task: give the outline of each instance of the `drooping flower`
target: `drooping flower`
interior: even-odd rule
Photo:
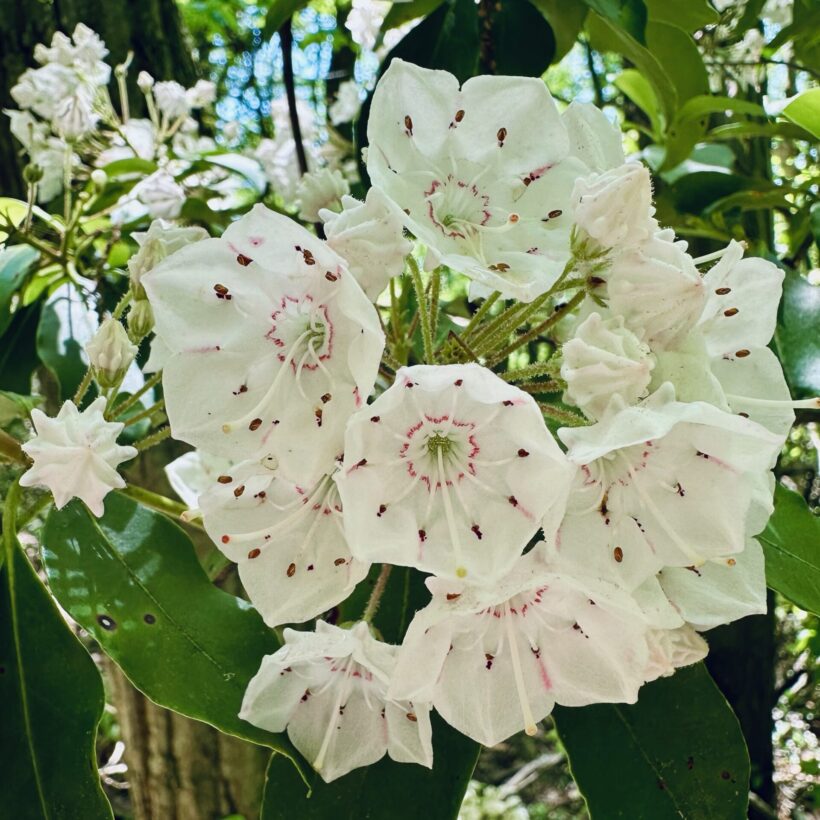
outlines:
[[[538,561],[535,552],[526,554],[506,577],[491,586],[473,586],[436,578],[426,581],[433,595],[431,603],[415,615],[404,640],[389,693],[400,698],[430,700],[444,719],[461,732],[489,747],[522,730],[534,735],[537,723],[549,714],[555,703],[574,706],[605,702],[634,702],[649,664],[648,630],[642,612],[632,598],[617,586],[584,577],[582,573],[556,574]]]
[[[334,209],[340,206],[341,198],[350,192],[348,183],[339,171],[323,168],[313,172],[307,173],[302,177],[296,190],[300,218],[305,221],[314,222],[319,220],[319,211],[323,209]]]
[[[374,301],[387,286],[390,279],[401,274],[404,268],[405,259],[413,245],[404,237],[402,216],[396,206],[378,188],[371,188],[367,193],[365,201],[361,202],[349,196],[342,197],[342,211],[338,213],[328,210],[320,211],[319,216],[323,220],[328,245],[342,257],[368,297]]]
[[[372,637],[366,623],[359,623],[350,629],[341,629],[319,620],[315,632],[284,631],[285,645],[275,653],[264,658],[259,671],[249,684],[239,717],[272,732],[287,731],[289,739],[328,783],[356,768],[373,764],[387,754],[394,761],[432,767],[430,704],[389,697],[386,691],[395,666],[398,647],[382,643]]]
[[[392,386],[350,420],[345,437],[344,466],[336,478],[345,510],[345,527],[353,554],[362,560],[411,566],[446,577],[491,581],[509,569],[544,522],[555,519],[553,530],[562,516],[572,470],[550,434],[532,397],[477,364],[438,366],[417,366],[400,369]]]
[[[767,475],[779,451],[779,439],[756,423],[722,411],[704,402],[684,403],[675,401],[673,388],[668,383],[636,407],[620,407],[614,401],[605,417],[597,424],[583,428],[563,428],[558,434],[568,448],[567,457],[580,467],[571,495],[566,517],[554,539],[546,538],[547,552],[595,576],[619,582],[631,591],[665,567],[700,567],[706,560],[738,554],[745,546],[748,526],[756,533],[766,524],[760,510],[769,506],[772,488]]]
[[[205,526],[212,539],[226,556],[238,564],[240,578],[251,601],[270,626],[305,621],[319,615],[347,598],[354,586],[366,576],[370,565],[353,559],[347,543],[342,524],[342,507],[332,475],[323,475],[312,488],[304,488],[278,475],[275,458],[268,457],[238,464],[219,476],[198,499]]]
[[[589,418],[598,419],[602,417],[612,397],[617,395],[628,405],[647,395],[655,360],[647,347],[631,331],[624,327],[622,317],[618,316],[604,320],[599,313],[591,313],[576,329],[572,339],[563,344],[561,374],[567,385],[565,400],[579,407]]]
[[[384,342],[376,311],[339,258],[324,243],[288,218],[257,205],[250,213],[230,226],[221,238],[191,244],[165,260],[142,279],[155,312],[157,335],[173,353],[164,370],[167,411],[174,436],[205,450],[237,460],[274,454],[284,475],[309,489],[342,451],[344,427],[350,414],[365,401],[374,384]]]
[[[368,123],[367,167],[371,180],[406,212],[405,224],[429,249],[428,265],[443,263],[473,279],[473,293],[500,290],[505,297],[530,301],[553,285],[569,259],[570,197],[575,180],[589,171],[570,151],[570,137],[546,87],[540,79],[482,76],[469,79],[463,86],[449,73],[425,69],[394,59],[376,87]]]
[[[116,470],[117,465],[136,456],[137,451],[134,447],[117,445],[116,439],[124,427],[123,423],[105,421],[103,414],[106,404],[105,397],[100,397],[81,412],[72,401],[65,401],[56,417],[50,418],[38,409],[32,410],[31,416],[35,431],[34,437],[21,447],[33,460],[33,466],[20,477],[20,484],[25,487],[44,486],[52,492],[56,508],[60,509],[73,498],[80,498],[97,518],[104,513],[104,497],[113,489],[125,487],[125,482]]]
[[[85,348],[96,379],[101,387],[108,389],[118,386],[137,355],[137,346],[132,343],[123,325],[119,320],[109,317],[101,323],[93,338],[87,343]]]

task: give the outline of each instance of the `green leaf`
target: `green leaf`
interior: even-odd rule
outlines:
[[[197,560],[189,537],[170,520],[114,492],[105,499],[105,515],[98,520],[76,499],[61,510],[51,510],[43,534],[43,560],[53,594],[74,619],[89,631],[137,688],[160,705],[209,724],[224,732],[283,752],[289,757],[295,754],[286,738],[257,728],[237,717],[247,684],[258,669],[263,656],[277,650],[278,640],[251,605],[212,586]]]
[[[307,5],[308,0],[272,0],[266,16],[262,34],[263,38],[267,40],[280,30],[283,25],[298,11]]]
[[[399,764],[385,757],[373,766],[358,769],[327,785],[315,774],[309,777],[310,793],[293,765],[278,755],[272,756],[267,772],[261,820],[329,820],[418,820],[454,820],[457,816],[469,780],[478,757],[480,747],[450,727],[434,713],[433,721],[434,759],[435,767],[432,771],[414,764]]]
[[[677,117],[678,121],[700,118],[709,114],[730,111],[734,113],[747,114],[757,116],[765,116],[765,112],[762,106],[755,102],[734,98],[715,95],[698,95],[687,100],[678,112]]]
[[[382,33],[394,28],[421,17],[426,17],[438,8],[445,0],[410,0],[410,2],[397,2],[393,3],[384,20],[382,26]]]
[[[753,187],[753,180],[738,175],[716,171],[698,171],[682,177],[673,184],[670,190],[677,211],[699,215],[714,202],[735,192]]]
[[[0,388],[22,394],[31,394],[32,374],[39,364],[36,352],[35,340],[42,307],[38,304],[27,308],[19,309],[15,312],[11,323],[3,335],[0,345]]]
[[[0,573],[0,702],[3,708],[0,723],[0,792],[7,817],[58,820],[112,818],[112,813],[101,788],[95,760],[95,738],[104,707],[103,685],[98,669],[66,623],[16,541],[12,520],[4,520],[5,562]]]
[[[642,0],[584,0],[585,4],[591,9],[616,26],[640,44],[645,45],[646,41],[645,37],[647,21],[647,8]]]
[[[112,161],[102,168],[106,175],[110,178],[135,174],[141,176],[146,176],[151,174],[157,170],[157,165],[152,161],[136,157],[131,157]]]
[[[667,23],[690,33],[709,25],[715,23],[719,20],[719,15],[706,0],[645,0],[650,21]]]
[[[27,204],[23,201],[7,197],[0,197],[0,225],[6,225],[10,223],[16,228],[23,222],[28,210]],[[0,243],[4,242],[8,237],[8,233],[0,228]]]
[[[508,75],[540,77],[552,62],[556,49],[556,39],[551,27],[543,15],[530,2],[503,3],[492,17],[493,35],[493,56],[497,73]]]
[[[658,140],[661,138],[662,130],[659,115],[657,98],[652,86],[642,73],[634,69],[625,69],[614,81],[615,86],[621,91],[646,114],[649,119],[653,132]]]
[[[795,272],[790,272],[784,280],[781,312],[775,335],[777,350],[789,384],[796,395],[810,397],[820,394],[820,336],[817,331],[820,324],[820,287],[810,284],[806,278]]]
[[[798,126],[788,122],[765,123],[748,121],[741,121],[718,126],[707,133],[707,137],[710,141],[719,140],[731,140],[742,138],[764,137],[813,141],[812,135]]]
[[[556,707],[553,715],[560,737],[568,755],[572,774],[587,804],[592,820],[719,820],[742,820],[746,817],[750,771],[749,758],[737,718],[701,663],[644,686],[635,705],[602,704],[579,708]]]
[[[21,395],[10,391],[0,391],[0,426],[18,418],[23,418],[29,415],[30,411],[41,403],[42,399],[38,396]]]
[[[791,121],[812,134],[815,138],[820,139],[820,88],[812,88],[802,93],[793,100],[783,109],[782,114]]]
[[[574,46],[583,27],[589,8],[583,3],[577,2],[567,3],[563,0],[529,0],[544,15],[554,34],[556,43],[556,50],[552,61],[556,63],[568,53]]]
[[[27,245],[16,245],[0,250],[0,336],[4,333],[11,322],[11,308],[12,298],[16,291],[20,289],[30,269],[39,257],[39,252]]]
[[[802,496],[778,484],[775,490],[775,508],[766,528],[757,538],[764,550],[766,565],[766,578],[768,586],[779,592],[802,609],[820,614],[820,528],[820,518],[811,512]]]

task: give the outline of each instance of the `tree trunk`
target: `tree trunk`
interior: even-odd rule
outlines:
[[[130,50],[135,56],[129,73],[129,96],[135,115],[143,110],[142,98],[134,84],[139,70],[148,70],[157,80],[175,79],[187,85],[194,81],[196,73],[190,49],[186,43],[178,10],[173,0],[15,0],[0,0],[0,110],[16,107],[9,91],[24,70],[34,64],[33,49],[37,43],[50,41],[55,31],[60,30],[70,34],[78,22],[84,22],[100,35],[111,52],[108,59],[114,65],[124,60]],[[0,114],[0,196],[23,197],[24,191],[21,174],[23,163],[19,155],[20,147],[10,134],[8,117]]]

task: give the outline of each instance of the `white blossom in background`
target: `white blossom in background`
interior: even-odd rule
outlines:
[[[199,505],[199,496],[211,488],[220,476],[229,472],[232,462],[228,459],[212,455],[200,450],[193,450],[182,455],[165,465],[164,470],[169,483],[174,491],[190,510],[197,510]]]
[[[188,104],[191,109],[197,109],[205,107],[214,103],[216,99],[216,95],[217,91],[215,83],[200,78],[193,87],[186,90],[186,97]]]
[[[493,76],[474,77],[462,85],[447,72],[428,70],[394,59],[376,87],[368,122],[367,168],[372,181],[406,213],[405,224],[428,248],[427,266],[443,263],[473,280],[473,296],[499,289],[505,297],[529,301],[549,289],[569,261],[570,199],[575,180],[589,171],[580,159],[570,154],[571,139],[550,95],[541,79]]]
[[[42,177],[37,184],[37,198],[39,202],[48,202],[62,192],[67,144],[61,139],[51,135],[49,127],[45,123],[38,121],[27,111],[7,110],[3,112],[9,116],[11,133],[22,145],[28,154],[30,161],[42,170]],[[72,165],[76,164],[77,158],[72,156]]]
[[[370,51],[374,49],[383,21],[392,4],[389,0],[352,0],[352,7],[345,20],[345,26],[351,34],[353,41],[359,45],[365,50]]]
[[[175,219],[179,216],[187,197],[185,190],[167,170],[159,170],[139,182],[132,190],[130,198],[135,200],[146,208],[148,215],[153,219]]]
[[[400,368],[394,384],[349,421],[345,439],[343,468],[336,476],[345,511],[345,529],[354,555],[360,559],[409,566],[451,578],[490,582],[509,569],[542,524],[554,519],[553,532],[562,514],[572,470],[549,432],[533,398],[477,364]]]
[[[570,707],[598,703],[634,702],[649,665],[648,626],[641,611],[628,592],[580,573],[558,574],[539,562],[534,551],[524,556],[507,576],[490,586],[475,586],[434,578],[426,582],[434,597],[426,608],[416,613],[402,646],[390,693],[399,698],[430,700],[444,719],[460,732],[489,747],[522,730],[535,735],[537,724],[551,712],[555,702]]]
[[[108,389],[119,385],[122,379],[136,357],[138,347],[131,342],[123,325],[119,320],[109,317],[101,323],[93,338],[85,346],[94,375],[101,387]]]
[[[142,69],[137,76],[137,85],[141,92],[147,94],[153,88],[155,81],[152,75],[148,72]]]
[[[603,319],[599,313],[592,313],[577,327],[573,337],[562,346],[561,376],[566,383],[565,400],[581,409],[589,418],[598,419],[602,417],[613,396],[618,396],[625,404],[633,404],[647,395],[655,362],[649,348],[624,326],[621,316]]]
[[[122,126],[122,134],[117,133],[110,137],[110,146],[101,151],[95,160],[95,165],[101,168],[114,161],[136,157],[147,160],[153,160],[157,154],[157,133],[154,124],[148,119],[132,118]]]
[[[368,190],[364,203],[349,196],[342,197],[342,208],[340,212],[325,210],[319,211],[319,216],[323,222],[328,245],[345,260],[349,269],[370,299],[375,300],[385,289],[392,278],[401,275],[404,269],[405,259],[412,249],[412,243],[404,237],[402,215],[395,204],[388,199],[378,188],[372,187]]]
[[[72,401],[65,401],[56,417],[50,418],[37,408],[30,412],[36,435],[21,447],[33,461],[33,466],[19,478],[23,487],[44,486],[53,494],[55,506],[59,510],[75,497],[83,501],[95,516],[100,517],[104,511],[104,498],[111,490],[124,487],[125,482],[116,470],[119,464],[136,456],[138,451],[133,447],[117,445],[116,439],[124,427],[123,423],[105,421],[103,414],[106,404],[105,397],[99,397],[81,412]]]
[[[275,458],[264,457],[233,466],[215,480],[199,499],[205,527],[214,542],[227,557],[238,564],[240,578],[251,601],[269,626],[305,621],[321,614],[348,597],[357,583],[366,577],[370,564],[353,559],[342,527],[342,507],[332,475],[335,465],[310,488],[304,488],[279,475]]]
[[[343,630],[319,620],[315,632],[284,631],[285,645],[275,653],[264,658],[259,671],[249,684],[239,717],[257,726],[275,732],[286,731],[290,740],[327,783],[359,767],[373,764],[386,754],[395,761],[432,767],[433,761],[429,704],[390,697],[387,691],[395,667],[397,647],[375,640],[364,622]]]
[[[222,238],[196,242],[169,257],[141,279],[155,313],[157,335],[172,354],[163,372],[167,411],[174,436],[210,452],[237,460],[274,454],[284,475],[306,488],[313,485],[342,451],[344,428],[350,414],[363,404],[373,387],[385,340],[375,310],[339,257],[321,241],[294,222],[259,205],[226,230]]]
[[[296,190],[297,197],[296,202],[299,209],[299,216],[303,221],[312,222],[319,222],[319,211],[324,209],[337,210],[341,207],[341,199],[350,192],[349,184],[340,171],[327,168],[323,168],[316,171],[307,173],[301,179]]]
[[[159,113],[171,121],[187,116],[190,111],[191,107],[186,90],[181,84],[175,81],[162,81],[154,84],[153,93]]]
[[[609,121],[602,111],[590,103],[573,102],[562,113],[561,118],[569,138],[569,154],[579,159],[590,172],[599,174],[618,167],[624,163],[625,159],[620,128]]]
[[[59,102],[55,110],[52,122],[52,130],[58,135],[68,142],[75,142],[83,138],[95,129],[97,117],[92,111],[91,102],[84,93],[75,93]]]
[[[362,103],[359,87],[355,80],[351,79],[340,83],[335,98],[328,108],[328,115],[332,124],[337,125],[354,121],[358,116]]]
[[[708,653],[708,644],[691,626],[685,625],[674,629],[661,629],[651,631],[648,636],[649,652],[649,662],[645,674],[647,682],[672,675],[679,668],[692,665],[704,659]]]

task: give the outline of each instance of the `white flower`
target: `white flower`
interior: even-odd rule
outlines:
[[[29,69],[22,74],[17,83],[11,90],[11,96],[22,109],[29,109],[45,119],[52,120],[59,104],[78,90],[79,84],[76,74],[71,68],[55,63],[50,63],[38,69]]]
[[[74,142],[88,135],[96,126],[96,117],[92,112],[89,100],[81,92],[63,99],[56,108],[52,122],[52,128],[57,134],[67,141]]]
[[[602,248],[622,248],[640,244],[648,240],[655,230],[656,224],[653,215],[651,178],[647,169],[639,163],[629,162],[607,171],[578,179],[572,192],[573,214],[576,226]]]
[[[553,285],[569,258],[570,196],[575,179],[589,172],[585,165],[570,153],[570,137],[546,87],[541,79],[493,76],[474,77],[461,86],[455,77],[445,72],[426,70],[394,58],[375,89],[368,125],[367,169],[373,184],[379,187],[407,213],[405,224],[433,253],[427,265],[440,262],[474,280],[472,294],[500,290],[505,297],[530,301]]]
[[[388,697],[387,687],[395,666],[397,647],[374,640],[366,623],[359,623],[347,631],[319,621],[314,632],[284,631],[285,645],[275,653],[264,658],[259,671],[249,684],[239,717],[272,732],[287,731],[289,739],[328,783],[358,767],[371,765],[387,754],[395,761],[433,767],[429,705]]]
[[[190,109],[198,109],[212,104],[216,98],[216,85],[211,81],[201,79],[196,82],[194,86],[186,91],[186,99]]]
[[[550,434],[532,397],[477,364],[401,368],[393,385],[349,421],[345,438],[344,469],[336,476],[345,510],[345,527],[353,554],[359,559],[414,567],[443,576],[492,581],[510,568],[538,529],[546,512],[560,520],[570,480],[570,467]]]
[[[351,122],[358,116],[362,104],[359,87],[354,79],[343,81],[339,86],[335,98],[328,108],[328,115],[333,125]]]
[[[576,329],[572,339],[563,345],[561,375],[567,384],[565,400],[579,407],[589,418],[598,419],[603,415],[612,396],[617,395],[628,405],[647,395],[654,361],[647,346],[623,325],[623,319],[619,316],[604,320],[599,313],[591,313]]]
[[[345,20],[345,27],[350,31],[353,41],[360,45],[365,51],[373,49],[383,21],[392,4],[386,0],[353,0],[351,9]]]
[[[698,320],[703,308],[705,298],[703,282],[691,256],[685,251],[686,242],[669,242],[657,235],[644,244],[614,255],[608,272],[601,275],[605,278],[609,309],[613,314],[623,316],[625,325],[654,350],[672,347],[683,339]]]
[[[293,221],[259,205],[227,229],[221,239],[198,241],[171,256],[141,279],[155,312],[157,334],[173,353],[164,370],[167,410],[174,436],[203,449],[237,460],[273,453],[286,476],[307,488],[314,484],[343,449],[343,430],[350,414],[365,401],[374,384],[384,343],[376,311],[339,258],[321,241]]]
[[[376,188],[370,188],[363,203],[349,196],[342,197],[343,210],[339,213],[323,209],[318,216],[323,220],[328,245],[346,261],[350,270],[369,297],[374,300],[387,286],[390,279],[401,274],[404,269],[405,258],[411,251],[412,245],[404,236],[402,215],[395,204]]]
[[[740,553],[745,545],[748,525],[754,534],[766,524],[758,506],[770,503],[771,489],[768,477],[779,450],[779,439],[757,424],[701,402],[683,403],[675,401],[672,386],[666,384],[638,406],[619,409],[614,400],[604,418],[597,424],[582,428],[564,428],[559,432],[569,459],[580,467],[565,518],[554,540],[547,536],[548,554],[557,556],[565,568],[567,560],[597,577],[616,580],[632,590],[666,566],[699,567],[707,560]]]
[[[176,81],[165,81],[155,83],[153,90],[154,95],[159,112],[170,120],[174,120],[188,115],[191,107],[184,87]]]
[[[602,111],[589,103],[582,103],[573,101],[561,115],[569,137],[570,147],[570,154],[580,159],[591,172],[600,173],[616,168],[625,162],[621,133],[619,129],[609,121]]]
[[[139,72],[137,79],[137,86],[145,95],[153,88],[155,81],[152,75],[146,71],[143,70]]]
[[[629,595],[617,587],[574,574],[557,574],[538,562],[534,552],[523,557],[509,575],[489,587],[476,587],[432,578],[426,582],[434,596],[429,606],[417,613],[404,639],[390,693],[396,697],[431,701],[443,718],[462,733],[489,747],[522,730],[535,735],[536,724],[550,713],[555,703],[573,707],[602,702],[634,702],[648,666],[647,626],[639,608]]]
[[[95,378],[102,387],[108,389],[119,385],[123,377],[136,356],[137,348],[129,339],[126,330],[120,321],[110,317],[101,323],[94,336],[85,346]]]
[[[60,509],[74,497],[81,499],[98,518],[104,511],[103,500],[110,490],[125,487],[125,482],[116,470],[117,465],[136,456],[137,451],[134,447],[116,445],[117,437],[124,427],[124,423],[106,422],[103,415],[107,400],[101,396],[80,413],[72,401],[66,401],[55,418],[50,418],[38,409],[32,410],[31,415],[36,435],[21,448],[32,458],[34,464],[19,480],[24,487],[45,486],[52,492],[56,508]]]
[[[369,564],[353,559],[342,528],[342,507],[332,475],[323,475],[312,488],[304,488],[279,475],[275,456],[239,463],[220,476],[199,499],[206,530],[225,555],[239,565],[239,575],[251,601],[269,626],[305,621],[319,615],[344,600],[369,571]]]
[[[227,473],[233,464],[230,460],[210,454],[200,450],[193,450],[182,455],[166,465],[164,470],[169,483],[174,491],[185,504],[192,510],[197,509],[199,496],[211,488],[218,477]]]
[[[157,146],[156,142],[157,134],[153,123],[147,119],[132,118],[122,126],[122,134],[115,134],[111,136],[109,147],[99,153],[95,163],[99,168],[117,160],[138,157],[142,159],[151,160],[155,158]]]
[[[186,200],[185,190],[181,187],[167,171],[159,170],[144,179],[133,188],[132,193],[138,201],[147,207],[149,216],[153,219],[161,218],[168,219],[173,219],[178,217]]]
[[[297,199],[296,203],[299,208],[299,216],[303,221],[314,222],[319,221],[319,211],[323,209],[335,209],[339,204],[342,197],[350,192],[350,188],[347,182],[339,171],[323,168],[316,171],[305,174],[301,179],[296,189]]]
[[[648,637],[650,654],[649,661],[645,676],[647,682],[672,675],[677,669],[694,664],[704,659],[708,653],[708,645],[691,626],[686,625],[673,629],[652,630]]]
[[[46,124],[38,121],[28,112],[11,110],[3,112],[9,116],[11,133],[18,139],[28,153],[30,161],[42,170],[43,176],[37,184],[37,197],[39,202],[49,202],[61,192],[63,185],[65,158],[68,147],[64,141],[56,137],[50,136]],[[73,154],[72,165],[76,165],[77,157]]]
[[[179,227],[160,218],[152,221],[147,232],[132,232],[132,237],[139,246],[139,250],[127,261],[132,289],[137,293],[141,292],[141,278],[164,259],[189,244],[209,238],[208,232],[203,228],[197,226]]]

